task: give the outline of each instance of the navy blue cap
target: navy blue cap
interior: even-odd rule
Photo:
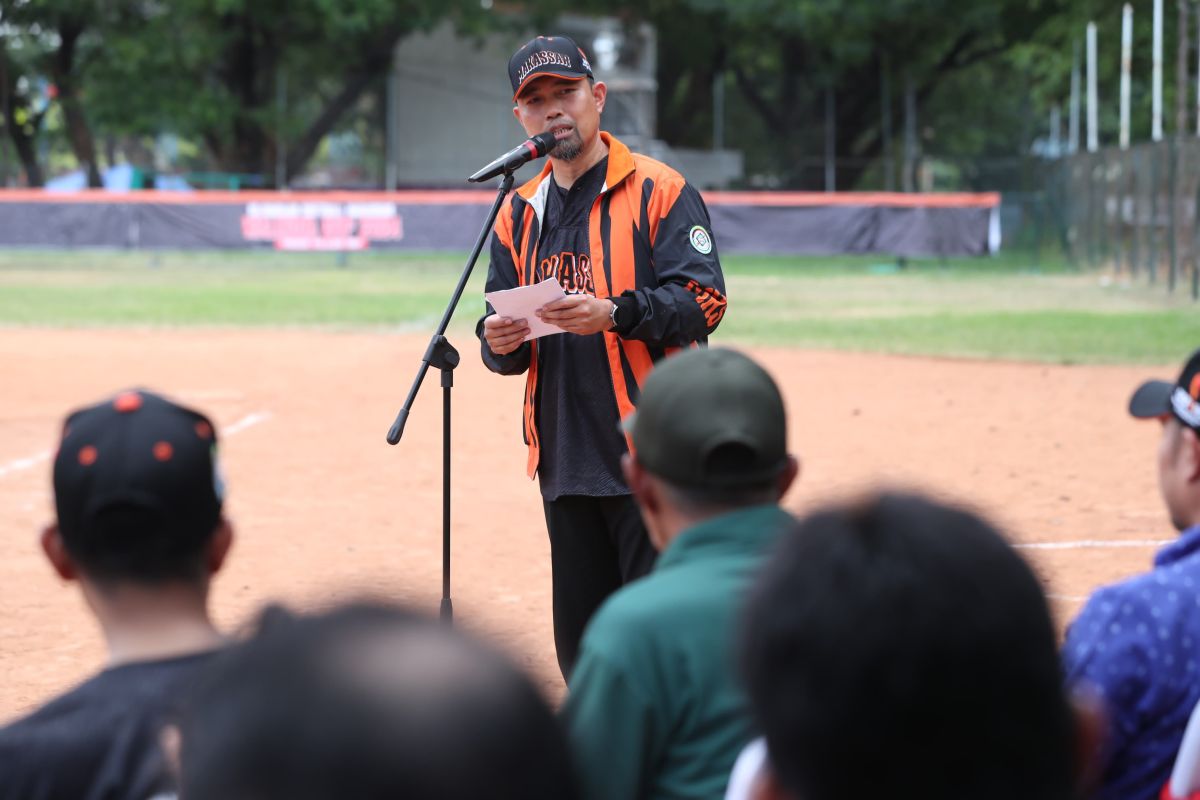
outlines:
[[[1158,380],[1147,381],[1138,388],[1130,399],[1129,410],[1132,416],[1146,419],[1173,416],[1187,426],[1200,432],[1200,349],[1192,354],[1174,383]]]
[[[538,36],[528,42],[515,52],[509,62],[508,69],[514,101],[528,82],[541,75],[550,75],[570,79],[594,78],[589,60],[573,40],[565,36]]]

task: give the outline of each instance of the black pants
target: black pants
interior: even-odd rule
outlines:
[[[623,585],[648,573],[653,566],[657,553],[650,542],[633,497],[627,495],[611,497],[564,496],[552,501],[543,501],[551,546],[553,591],[553,627],[558,662],[564,679],[568,679],[576,661],[583,632],[592,615],[609,595]]]

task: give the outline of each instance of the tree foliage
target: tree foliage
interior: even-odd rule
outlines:
[[[1028,153],[1035,139],[1045,136],[1050,107],[1060,105],[1065,130],[1072,57],[1089,19],[1099,24],[1101,140],[1116,140],[1121,0],[568,0],[526,0],[500,15],[482,10],[480,0],[46,0],[0,0],[0,119],[32,185],[41,183],[47,124],[60,126],[62,144],[97,183],[98,139],[174,134],[201,147],[207,163],[219,170],[273,177],[282,165],[285,181],[302,172],[324,138],[369,98],[380,95],[395,46],[407,35],[451,18],[462,31],[480,32],[521,18],[545,28],[557,14],[587,12],[653,23],[658,33],[658,135],[673,146],[712,147],[715,81],[725,88],[725,144],[745,152],[748,172],[773,186],[822,187],[828,94],[833,97],[839,189],[880,183],[885,154],[897,165],[903,140],[905,87],[911,86],[916,100],[918,145],[924,152],[960,166],[962,182],[993,185],[998,177],[980,166],[985,158],[1011,159]],[[1144,140],[1150,131],[1150,3],[1139,4],[1135,21],[1133,137]],[[1164,117],[1172,127],[1176,4],[1166,3]],[[889,125],[892,149],[884,150]]]
[[[53,81],[77,157],[84,164],[96,162],[88,121],[106,131],[126,135],[154,135],[166,132],[201,141],[218,170],[273,176],[281,154],[288,179],[301,171],[334,125],[368,92],[381,86],[396,46],[405,36],[449,18],[468,25],[480,8],[477,0],[243,0],[0,0],[3,22],[24,41],[35,44],[36,57],[9,62],[11,75],[20,72],[28,84],[45,77]],[[14,143],[22,133],[9,126]]]
[[[0,0],[0,22],[3,26],[0,48],[0,90],[6,128],[32,185],[41,184],[41,169],[36,156],[36,142],[49,107],[42,95],[49,94],[62,113],[72,151],[94,187],[100,184],[94,141],[84,108],[81,77],[98,52],[98,41],[93,32],[107,24],[116,5],[95,0]]]
[[[1101,127],[1107,141],[1115,140],[1121,0],[738,0],[618,0],[625,19],[651,21],[658,31],[659,133],[670,144],[704,148],[712,145],[713,80],[724,80],[727,100],[726,145],[745,151],[749,172],[771,176],[781,185],[816,189],[823,185],[826,91],[833,91],[839,188],[853,188],[865,172],[878,169],[883,149],[884,111],[890,114],[893,152],[899,154],[903,137],[905,85],[910,81],[917,101],[917,140],[922,150],[954,161],[1025,154],[1035,137],[1045,136],[1050,105],[1061,104],[1065,124],[1073,45],[1082,43],[1086,22],[1096,20],[1100,31]],[[1149,129],[1150,5],[1140,6],[1135,24],[1135,135]],[[1173,3],[1166,3],[1165,70],[1169,105],[1175,37]],[[590,0],[590,10],[612,11],[612,0]]]

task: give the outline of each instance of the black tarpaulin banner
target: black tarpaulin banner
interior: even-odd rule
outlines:
[[[133,249],[209,249],[264,248],[301,251],[387,249],[421,251],[469,251],[494,197],[491,192],[447,191],[375,193],[171,192],[110,193],[97,190],[66,194],[29,190],[0,191],[0,247],[91,247]],[[935,256],[982,256],[999,248],[998,194],[799,193],[715,192],[704,195],[718,249],[725,254],[831,255],[874,254],[910,257]]]

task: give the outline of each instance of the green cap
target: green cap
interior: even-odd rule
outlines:
[[[661,361],[643,385],[637,411],[626,418],[624,426],[631,434],[638,461],[651,473],[678,486],[694,488],[734,488],[763,483],[780,474],[788,462],[785,406],[778,388],[769,374],[749,357],[731,349],[693,349]]]

